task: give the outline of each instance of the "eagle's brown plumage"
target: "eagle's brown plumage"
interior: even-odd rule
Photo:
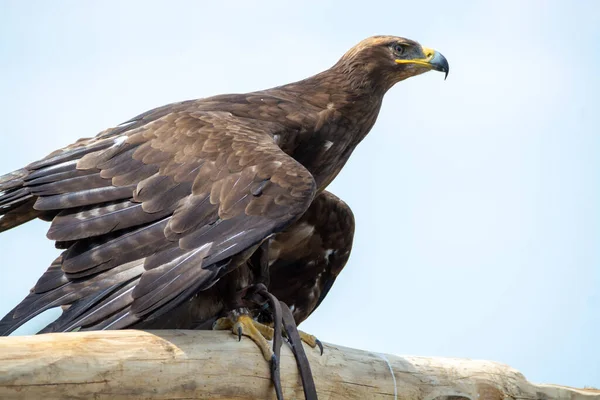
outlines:
[[[325,190],[315,198],[307,212],[293,225],[273,238],[269,250],[271,292],[279,299],[287,304],[291,309],[297,324],[305,320],[319,305],[325,297],[350,256],[354,234],[354,217],[350,208],[341,200]]]
[[[354,234],[354,217],[349,207],[333,194],[323,190],[314,200],[309,208],[300,219],[271,238],[268,253],[270,290],[280,300],[289,305],[297,325],[301,323],[315,310],[326,295],[349,258]],[[148,329],[187,329],[210,328],[216,318],[226,311],[226,300],[228,287],[234,280],[239,290],[254,281],[253,268],[249,265],[242,265],[234,272],[224,277],[214,286],[198,294],[163,316],[147,321],[140,322],[133,327]],[[259,263],[258,257],[253,256],[247,264]],[[52,328],[59,327],[55,323]]]
[[[46,308],[69,306],[61,318],[49,330],[70,330],[82,327],[118,329],[158,318],[193,297],[200,297],[221,280],[244,275],[240,272],[262,241],[296,222],[341,169],[356,146],[374,125],[385,92],[399,81],[432,69],[448,71],[444,57],[411,41],[395,37],[384,36],[367,39],[346,53],[333,68],[302,81],[254,93],[225,95],[177,103],[154,109],[95,137],[79,141],[0,179],[0,230],[6,230],[37,217],[52,221],[48,235],[64,252],[49,268],[25,299],[0,322],[0,334],[7,334]]]

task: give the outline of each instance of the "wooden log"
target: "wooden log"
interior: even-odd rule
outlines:
[[[275,399],[269,376],[268,364],[252,341],[246,338],[239,342],[236,337],[227,332],[195,331],[127,331],[112,331],[56,334],[0,338],[0,399]],[[320,399],[484,400],[533,399],[583,400],[600,399],[600,391],[577,389],[552,385],[536,385],[529,382],[517,371],[505,365],[492,362],[457,359],[394,356],[357,350],[325,343],[324,355],[320,356],[317,350],[306,347]],[[294,358],[285,344],[282,350],[282,383],[286,399],[303,399],[303,394]]]

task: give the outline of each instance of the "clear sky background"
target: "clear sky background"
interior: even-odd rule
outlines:
[[[433,72],[399,84],[387,94],[378,122],[329,189],[353,207],[357,225],[352,257],[324,303],[302,327],[327,342],[387,353],[489,359],[511,364],[533,381],[580,386],[600,386],[600,72],[600,1],[358,1],[230,1],[218,2],[150,1],[4,1],[0,2],[0,174],[10,172],[84,136],[89,136],[151,108],[175,101],[230,92],[247,92],[299,80],[329,67],[353,44],[376,33],[404,36],[443,52],[452,67],[448,80]],[[46,223],[34,222],[0,235],[0,315],[6,313],[24,297],[57,252],[45,237]],[[37,320],[18,333],[33,333],[47,322]]]

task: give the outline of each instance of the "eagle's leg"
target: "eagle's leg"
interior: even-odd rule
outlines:
[[[280,351],[282,340],[281,308],[275,298],[266,291],[266,287],[262,284],[250,286],[240,291],[231,291],[229,299],[229,311],[226,316],[219,319],[213,324],[213,330],[229,330],[241,340],[241,336],[246,336],[252,339],[260,349],[265,359],[269,362],[272,381],[275,389],[277,400],[283,400],[283,395],[280,374]],[[276,321],[280,321],[272,331],[263,325],[255,321],[248,307],[269,307]],[[267,340],[273,340],[272,349]],[[259,291],[264,293],[258,294]]]
[[[267,340],[272,340],[273,336],[272,332],[269,332],[256,325],[262,325],[253,320],[247,309],[239,308],[229,312],[227,316],[219,319],[213,324],[213,330],[231,330],[233,334],[237,335],[240,341],[242,336],[246,336],[254,341],[261,351],[265,360],[271,362],[274,354]]]
[[[269,287],[270,280],[269,261],[269,246],[271,242],[270,239],[266,239],[257,250],[258,260],[257,265],[255,268],[255,277],[256,287],[261,284],[264,285],[265,289]],[[323,347],[320,341],[314,336],[298,330],[301,340],[314,349],[318,345],[322,356],[323,351]],[[264,324],[255,321],[255,325],[268,340],[272,340],[273,334],[273,322],[269,322]]]
[[[270,347],[268,340],[273,340],[273,334],[264,329],[254,320],[253,315],[250,310],[256,306],[261,306],[266,307],[266,300],[261,304],[257,304],[256,301],[249,301],[245,298],[249,292],[254,290],[255,285],[251,285],[240,290],[236,282],[240,279],[229,279],[223,290],[225,294],[226,302],[226,306],[225,310],[231,310],[223,317],[218,319],[213,325],[213,330],[231,330],[241,341],[241,336],[246,336],[252,339],[260,349],[265,359],[272,363],[274,359],[274,352]],[[268,239],[252,251],[259,253],[261,258],[259,264],[260,270],[254,273],[264,280],[263,265],[268,244]],[[241,274],[240,270],[236,269],[231,274]]]

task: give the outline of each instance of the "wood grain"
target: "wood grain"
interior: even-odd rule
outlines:
[[[269,376],[268,365],[253,342],[245,338],[240,342],[228,332],[196,331],[148,331],[125,330],[118,331],[48,334],[33,336],[0,338],[0,399],[275,399]],[[552,385],[536,385],[528,382],[521,373],[505,365],[493,362],[462,359],[407,357],[379,354],[325,343],[325,353],[321,357],[316,350],[306,347],[320,399],[483,400],[533,399],[582,400],[600,399],[600,391],[577,389]],[[285,345],[282,352],[282,382],[286,399],[303,399],[303,394],[293,356]]]

